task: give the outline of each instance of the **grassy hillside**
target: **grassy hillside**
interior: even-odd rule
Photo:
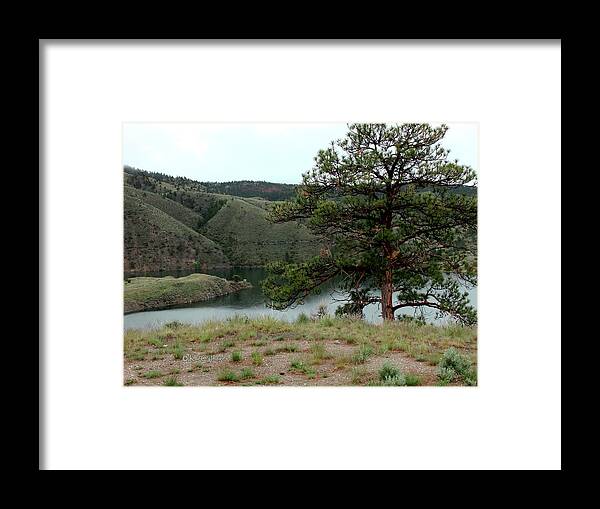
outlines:
[[[219,245],[187,226],[170,215],[127,191],[124,197],[124,268],[125,272],[188,269],[206,269],[211,267],[228,266],[229,261]]]
[[[125,282],[124,295],[124,303],[125,313],[166,307],[203,301],[250,287],[249,283],[242,281],[238,282],[228,281],[218,277],[205,274],[192,274],[184,277],[176,278],[169,276],[161,278],[145,277],[130,278]]]
[[[236,265],[262,265],[274,260],[281,260],[300,261],[316,254],[320,247],[318,239],[311,234],[307,228],[297,223],[273,224],[266,219],[267,213],[266,207],[257,206],[244,199],[230,199],[204,227],[203,232],[207,237],[216,241],[223,249],[232,263]]]
[[[175,322],[153,330],[126,330],[124,340],[124,384],[131,385],[333,385],[399,386],[414,385],[477,385],[477,333],[474,327],[420,325],[400,322],[376,325],[360,320],[326,317],[314,320],[302,315],[294,324],[267,317],[250,320],[244,317],[192,326]]]
[[[162,211],[192,229],[197,231],[202,222],[202,218],[199,214],[177,202],[148,191],[144,191],[125,185],[124,190],[125,195],[142,201]]]

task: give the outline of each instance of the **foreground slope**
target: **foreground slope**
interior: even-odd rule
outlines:
[[[173,322],[152,330],[126,330],[124,338],[124,384],[129,385],[296,385],[476,385],[477,333],[475,327],[419,325],[414,323],[396,322],[377,325],[358,320],[344,318],[300,319],[294,323],[279,321],[269,317],[250,319],[239,316],[225,321],[209,322],[194,326]],[[449,370],[445,359],[461,359],[461,365]],[[447,367],[444,371],[439,370],[442,363]]]

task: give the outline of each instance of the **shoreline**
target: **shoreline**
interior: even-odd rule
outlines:
[[[158,276],[146,275],[144,274],[175,273],[179,273],[190,272],[186,275],[197,274],[208,274],[208,272],[202,272],[202,270],[213,271],[243,269],[249,269],[264,268],[268,265],[234,265],[216,266],[208,267],[204,269],[187,268],[141,271],[123,271],[124,279],[130,279],[138,277],[167,277],[165,276]],[[181,278],[185,276],[177,276]]]
[[[124,285],[124,315],[139,312],[173,308],[174,307],[202,302],[253,287],[247,280],[233,281],[206,274],[194,273],[180,277],[169,276],[159,277],[144,276],[128,278]]]

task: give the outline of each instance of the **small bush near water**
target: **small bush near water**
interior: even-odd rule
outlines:
[[[459,353],[454,347],[449,347],[444,353],[438,364],[438,371],[437,375],[440,382],[443,385],[456,381],[462,381],[467,385],[476,385],[477,381],[477,374],[470,361]]]
[[[304,323],[308,323],[310,320],[308,316],[304,313],[302,313],[297,317],[296,322],[296,323],[300,324]]]
[[[328,307],[326,303],[324,302],[320,302],[322,303],[319,303],[315,312],[311,315],[313,319],[320,319],[325,318],[329,316]]]

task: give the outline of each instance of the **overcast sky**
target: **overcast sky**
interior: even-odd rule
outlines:
[[[344,136],[347,131],[346,123],[137,123],[123,123],[123,164],[150,171],[156,171],[176,176],[182,176],[201,181],[259,180],[283,183],[300,183],[302,173],[312,168],[313,160],[319,149],[326,148],[331,141]],[[474,123],[447,123],[449,129],[442,144],[451,150],[449,157],[478,170],[478,126]]]

